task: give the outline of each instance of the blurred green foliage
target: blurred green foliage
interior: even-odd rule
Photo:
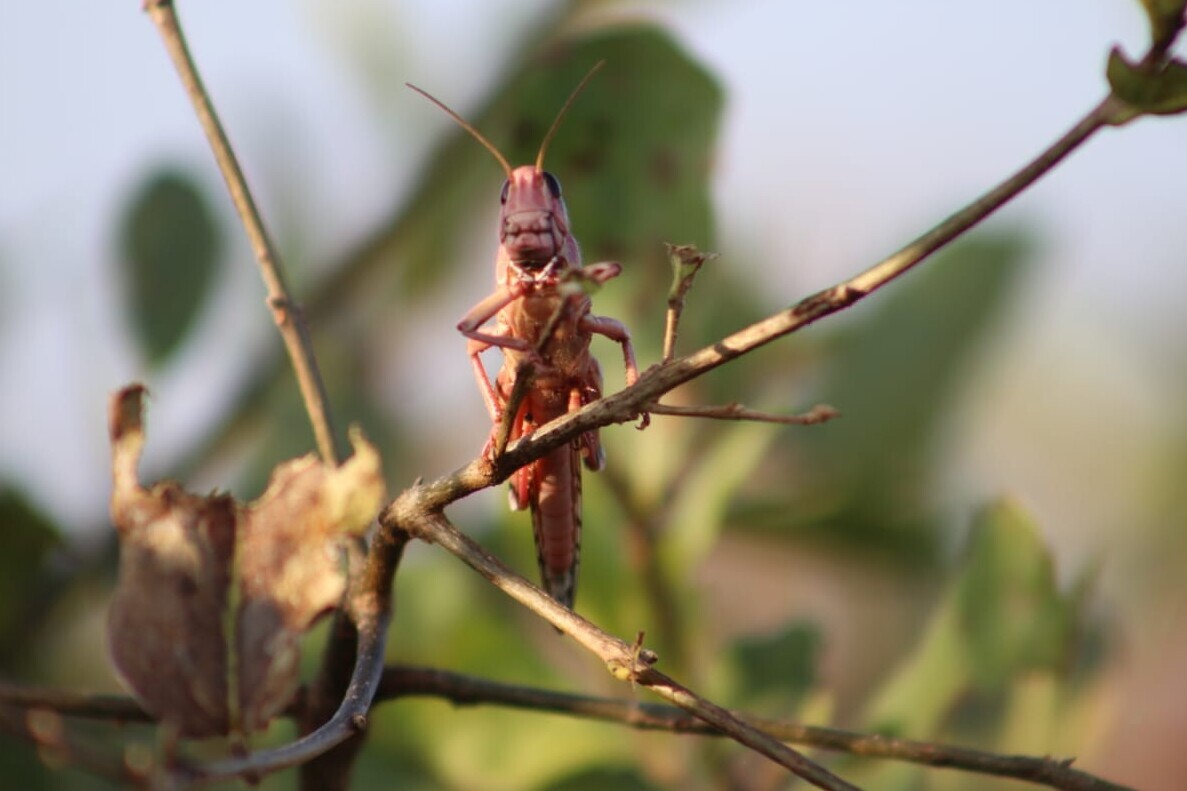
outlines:
[[[1076,615],[1081,602],[1063,597],[1057,589],[1053,561],[1041,541],[1037,526],[1017,504],[1006,502],[984,509],[975,520],[969,542],[967,565],[955,596],[959,623],[968,645],[967,663],[976,686],[989,693],[998,692],[1010,679],[1031,671],[1058,671],[1069,666],[1075,635]]]
[[[821,548],[841,563],[874,555],[904,592],[922,575],[942,591],[924,634],[899,665],[892,647],[865,645],[887,668],[862,715],[874,727],[929,739],[971,734],[988,746],[1009,735],[1012,704],[1021,706],[1036,675],[1071,696],[1062,676],[1080,651],[1080,596],[1057,591],[1051,560],[1031,519],[1012,503],[995,503],[977,516],[960,566],[947,570],[941,550],[945,528],[932,492],[945,422],[1031,259],[1032,243],[1022,234],[997,232],[964,241],[856,308],[840,330],[824,324],[683,389],[675,397],[693,401],[735,400],[786,413],[818,399],[841,409],[840,420],[806,430],[657,418],[645,434],[608,428],[611,471],[587,478],[580,611],[612,632],[629,637],[643,628],[662,665],[720,702],[790,719],[829,693],[818,667],[829,637],[823,626],[784,612],[786,602],[754,600],[778,625],[754,634],[706,618],[699,573],[721,548],[739,536],[768,543],[773,553]],[[596,60],[608,63],[574,105],[548,153],[547,166],[561,179],[586,260],[621,260],[625,274],[596,296],[596,312],[624,319],[635,331],[643,366],[657,358],[669,272],[663,242],[715,245],[709,174],[724,95],[716,80],[660,26],[618,25],[562,35],[560,19],[529,45],[471,121],[515,163],[530,161],[563,100]],[[420,416],[382,402],[367,361],[389,333],[410,332],[420,303],[466,279],[494,274],[461,258],[460,241],[474,212],[495,202],[502,174],[486,150],[452,127],[428,162],[407,203],[350,254],[307,299],[338,428],[357,421],[381,449],[393,490],[419,473],[436,448],[414,436]],[[378,708],[356,776],[358,788],[637,789],[722,786],[741,758],[736,748],[566,718],[486,707],[458,709],[433,700],[403,700]],[[399,571],[389,659],[476,673],[511,683],[630,696],[599,667],[441,551],[415,546]],[[166,168],[148,178],[125,212],[122,235],[131,319],[151,363],[170,363],[217,280],[222,233],[194,181]],[[249,381],[217,430],[179,466],[182,472],[235,449],[244,476],[225,485],[247,493],[259,491],[273,465],[313,447],[299,395],[279,353]],[[725,256],[707,265],[690,295],[682,331],[682,349],[710,342],[768,312],[772,296],[753,270]],[[0,634],[13,621],[18,592],[32,588],[55,534],[19,496],[7,492],[0,501],[9,555],[0,556]],[[495,553],[531,577],[536,571],[527,517],[499,510],[461,523]],[[925,788],[919,770],[863,766],[874,788]],[[28,752],[4,742],[0,762],[31,788],[50,787],[27,773]],[[70,773],[56,788],[104,787]],[[752,582],[748,569],[735,569],[729,584],[744,588]],[[266,780],[265,788],[292,788],[291,775]],[[976,697],[997,696],[1003,704],[967,707]],[[1051,745],[1033,742],[1026,751],[1043,754]],[[311,673],[319,652],[304,652]]]
[[[0,485],[0,527],[3,531],[4,552],[0,552],[0,668],[10,672],[16,669],[13,665],[23,648],[24,638],[31,626],[29,622],[38,611],[38,597],[46,592],[44,581],[47,577],[46,562],[52,550],[62,544],[57,526],[16,487]]]
[[[822,533],[830,539],[890,553],[903,563],[933,563],[941,530],[929,497],[933,456],[952,405],[977,359],[981,342],[995,329],[1014,287],[1031,258],[1031,245],[1023,236],[978,236],[956,243],[910,277],[894,283],[869,304],[858,306],[851,317],[857,322],[829,350],[829,368],[819,399],[840,409],[843,417],[799,437],[808,460],[811,495],[805,498],[808,528]]]
[[[513,69],[487,106],[469,120],[515,165],[534,162],[543,138],[571,91],[600,59],[606,63],[571,107],[549,149],[544,166],[558,176],[587,260],[619,260],[642,274],[659,269],[659,279],[641,290],[649,294],[666,285],[666,271],[655,266],[666,259],[663,242],[678,239],[706,246],[712,243],[713,228],[707,180],[722,96],[714,80],[685,54],[662,28],[641,24],[553,40]],[[468,135],[454,131],[429,163],[410,204],[409,214],[401,218],[398,253],[405,276],[400,285],[414,298],[420,288],[435,285],[454,275],[456,229],[480,207],[495,205],[502,180],[496,161]],[[425,113],[440,112],[426,103]],[[493,271],[484,273],[493,284]]]
[[[737,692],[738,706],[750,711],[762,711],[762,705],[772,699],[778,701],[781,710],[796,706],[817,683],[817,664],[823,639],[819,625],[811,622],[797,622],[774,634],[745,636],[736,640],[732,647],[734,655],[733,660],[740,687]]]
[[[127,303],[126,315],[132,323],[136,338],[150,364],[158,365],[164,362],[186,336],[204,305],[219,272],[221,237],[208,201],[199,185],[185,174],[168,167],[151,173],[138,188],[126,208],[121,222],[119,259]]]
[[[1037,684],[1050,690],[1051,703],[1041,711],[1029,711],[1031,731],[1058,733],[1062,724],[1071,727],[1076,679],[1068,672],[1077,653],[1084,650],[1083,584],[1063,594],[1056,587],[1052,558],[1032,519],[1016,503],[1001,500],[982,509],[975,518],[962,566],[948,584],[919,642],[869,703],[865,724],[879,732],[921,739],[933,738],[936,733],[955,732],[966,738],[1001,750],[1000,742],[1008,741],[1012,706],[1019,706]],[[867,767],[867,786],[890,790],[920,788],[925,781],[924,769],[884,765]]]

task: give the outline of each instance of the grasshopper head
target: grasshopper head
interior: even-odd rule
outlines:
[[[559,182],[543,166],[547,149],[569,107],[604,62],[598,62],[571,93],[542,140],[534,166],[511,167],[505,156],[471,124],[435,97],[410,83],[406,85],[426,97],[445,112],[494,156],[508,176],[501,193],[500,240],[512,262],[529,269],[541,269],[558,256],[574,259],[567,262],[579,266],[576,247],[569,234],[569,221]]]
[[[511,260],[528,269],[540,269],[556,256],[565,253],[564,248],[569,232],[569,221],[558,180],[550,173],[531,166],[521,166],[512,171],[501,192],[500,241]]]

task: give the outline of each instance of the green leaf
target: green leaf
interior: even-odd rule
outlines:
[[[515,165],[533,162],[543,137],[570,93],[598,59],[607,62],[570,108],[549,148],[545,166],[559,178],[586,261],[620,259],[629,270],[665,260],[664,241],[689,242],[712,248],[712,225],[707,176],[723,98],[717,83],[661,28],[647,23],[615,26],[550,40],[516,65],[484,108],[477,112],[455,107]],[[358,277],[363,269],[380,268],[400,272],[399,294],[414,298],[462,268],[471,276],[493,280],[493,258],[497,240],[494,225],[490,228],[491,258],[484,261],[463,261],[458,258],[460,232],[496,205],[503,177],[492,155],[461,129],[449,128],[402,213],[364,245],[336,280]],[[654,274],[660,295],[666,287],[666,265]],[[422,111],[428,116],[441,112],[425,101]],[[432,82],[420,86],[435,93]],[[438,96],[449,105],[450,96]]]
[[[0,555],[0,644],[15,650],[28,643],[28,635],[12,633],[21,628],[25,608],[37,594],[36,587],[47,554],[60,543],[59,532],[51,520],[32,504],[21,491],[4,485],[0,490],[0,527],[3,531],[3,551]],[[9,661],[9,651],[0,650],[0,660]]]
[[[961,631],[957,622],[957,612],[950,594],[940,604],[923,634],[908,657],[889,677],[873,697],[865,718],[869,728],[878,732],[896,736],[922,738],[936,733],[944,716],[969,688],[970,678]]]
[[[1155,70],[1130,63],[1116,47],[1110,53],[1107,69],[1107,77],[1114,95],[1125,102],[1132,111],[1114,119],[1113,123],[1119,125],[1128,121],[1141,114],[1172,115],[1187,111],[1187,63],[1175,59]]]
[[[798,434],[811,483],[809,493],[814,502],[799,501],[799,508],[832,539],[848,540],[867,549],[879,548],[916,564],[932,556],[936,528],[928,499],[934,442],[959,389],[978,361],[979,346],[1006,307],[1011,290],[1029,256],[1031,244],[1023,235],[981,235],[966,239],[852,309],[853,323],[832,346],[833,369],[818,400],[838,408],[842,417]]]
[[[604,789],[616,789],[616,791],[657,791],[657,787],[647,781],[636,771],[624,768],[599,767],[586,770],[550,784],[548,787],[549,791],[600,791]]]
[[[1076,621],[1085,592],[1079,588],[1064,596],[1057,591],[1052,559],[1031,519],[1015,504],[1005,499],[982,509],[974,519],[963,569],[949,587],[916,648],[874,699],[869,715],[870,724],[877,729],[914,737],[935,735],[945,717],[969,692],[979,691],[995,698],[1006,693],[1014,682],[1037,671],[1064,671],[1077,644]]]
[[[735,641],[732,651],[741,686],[740,695],[749,707],[756,701],[776,699],[784,710],[800,700],[812,688],[816,678],[816,668],[823,642],[820,629],[815,623],[799,622],[791,624],[783,630],[769,635],[746,637]]]
[[[621,260],[627,268],[642,272],[649,263],[655,265],[654,282],[666,287],[668,280],[666,241],[695,244],[711,250],[713,228],[708,179],[722,96],[716,82],[681,50],[666,31],[650,26],[612,28],[580,40],[560,41],[539,61],[530,65],[507,87],[518,101],[507,114],[492,113],[491,127],[511,133],[510,156],[516,161],[531,162],[547,128],[572,87],[599,58],[607,63],[569,110],[544,163],[562,179],[575,230],[589,260]]]
[[[958,618],[965,637],[972,674],[978,686],[995,693],[1011,678],[1036,669],[1058,670],[1066,666],[1075,634],[1074,599],[1065,600],[1057,590],[1052,559],[1033,521],[1014,502],[1002,501],[983,509],[975,518],[970,539],[968,564],[957,594]]]
[[[203,193],[190,177],[173,169],[163,169],[153,174],[139,187],[126,209],[121,223],[120,252],[123,279],[135,335],[150,363],[162,364],[177,347],[193,324],[211,290],[219,264],[220,239],[214,216]]]

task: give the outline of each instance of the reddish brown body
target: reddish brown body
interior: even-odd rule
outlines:
[[[582,289],[563,286],[573,270],[582,267],[577,244],[569,231],[567,214],[555,177],[529,166],[514,169],[504,192],[495,292],[477,305],[457,326],[469,338],[468,349],[479,385],[495,427],[500,424],[522,363],[531,357],[536,375],[512,422],[511,440],[602,396],[602,372],[588,349],[594,332],[622,343],[629,386],[638,376],[628,331],[619,321],[590,315],[591,301]],[[593,430],[516,472],[511,483],[512,508],[530,508],[544,587],[554,598],[571,607],[574,597],[582,527],[580,460],[591,470],[601,469],[603,456],[597,432]],[[504,351],[504,364],[492,384],[479,355],[494,345]],[[602,281],[619,274],[618,264],[598,264],[586,271],[592,279]]]
[[[628,387],[638,376],[629,333],[619,321],[591,315],[591,300],[573,275],[600,283],[617,275],[622,268],[616,263],[598,263],[584,270],[557,179],[542,168],[547,146],[567,108],[598,67],[594,68],[574,91],[543,140],[535,165],[512,168],[502,154],[466,121],[429,94],[416,89],[444,110],[491,152],[504,168],[507,180],[502,190],[495,291],[476,305],[457,325],[468,339],[467,350],[484,400],[497,432],[524,361],[532,361],[534,376],[511,422],[511,441],[602,396],[602,370],[588,350],[593,333],[605,335],[622,344]],[[511,482],[511,507],[531,510],[543,586],[552,597],[571,608],[574,600],[582,528],[580,460],[593,471],[602,468],[603,456],[597,432],[592,430],[514,473]],[[493,346],[502,350],[505,360],[493,383],[479,355]],[[494,452],[494,432],[485,452]]]

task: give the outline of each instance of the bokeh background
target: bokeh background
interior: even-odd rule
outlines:
[[[665,667],[726,704],[768,714],[1036,754],[1077,755],[1081,767],[1148,790],[1187,787],[1187,584],[1180,573],[1187,563],[1187,120],[1169,118],[1104,132],[969,238],[864,303],[674,395],[679,402],[740,401],[785,412],[828,401],[844,418],[805,430],[656,419],[648,431],[605,430],[611,469],[587,483],[587,533],[578,609],[623,636],[645,628]],[[587,259],[619,258],[627,270],[596,297],[597,311],[628,321],[646,364],[656,359],[668,273],[661,242],[690,242],[721,253],[691,295],[681,347],[688,351],[870,265],[1028,161],[1104,96],[1104,60],[1113,44],[1139,55],[1147,25],[1135,0],[840,5],[775,2],[346,2],[193,3],[180,8],[193,51],[310,317],[340,430],[356,421],[381,445],[391,488],[462,465],[480,448],[487,428],[454,322],[490,288],[499,169],[488,155],[402,82],[416,82],[473,120],[513,159],[527,159],[568,91],[598,57],[609,62],[566,120],[548,160],[565,187]],[[178,476],[192,489],[258,495],[273,463],[313,447],[248,248],[191,111],[152,25],[133,2],[5,5],[0,10],[0,659],[5,676],[84,689],[118,689],[103,659],[103,604],[114,579],[105,412],[107,395],[137,378],[152,389],[144,477]],[[730,746],[520,713],[405,701],[380,708],[358,786],[433,788],[780,788],[786,781]],[[440,551],[416,546],[400,573],[390,658],[593,693],[629,695],[587,657],[526,617]],[[504,514],[502,492],[487,492],[450,510],[458,525],[534,576],[526,518]],[[986,788],[984,779],[841,760],[835,768],[870,788]],[[25,746],[1,743],[0,769],[28,789],[101,787],[66,766],[41,769]],[[596,344],[611,390],[622,384],[616,349]]]

